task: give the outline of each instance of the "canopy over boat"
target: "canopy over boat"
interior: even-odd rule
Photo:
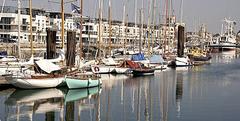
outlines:
[[[40,60],[35,62],[38,67],[42,70],[47,73],[50,73],[54,71],[61,70],[60,66],[57,65],[52,63],[51,61],[45,60]]]
[[[110,65],[108,66],[113,65],[118,65],[120,63],[116,63],[112,57],[108,57],[110,58],[106,58],[102,59],[102,62],[106,65]]]
[[[149,60],[150,60],[150,63],[153,64],[161,64],[165,62],[162,56],[160,55],[152,55]]]
[[[128,60],[124,61],[120,66],[121,67],[136,68],[140,68],[140,65],[139,64],[135,62],[130,60]]]

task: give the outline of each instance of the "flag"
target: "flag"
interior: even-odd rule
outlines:
[[[80,7],[76,6],[75,4],[71,3],[72,14],[73,13],[81,14],[80,13]]]

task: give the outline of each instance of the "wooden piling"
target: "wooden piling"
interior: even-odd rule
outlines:
[[[47,47],[46,51],[47,49],[46,53],[47,51],[47,57],[45,58],[49,59],[53,59],[56,58],[56,31],[55,30],[47,29],[47,45],[46,43]]]
[[[177,47],[177,53],[178,57],[183,57],[184,53],[184,27],[182,26],[178,26],[178,47],[177,45],[178,49]]]
[[[75,64],[75,60],[76,50],[75,52],[76,48],[76,32],[70,31],[68,31],[67,34],[67,45],[66,60],[66,65],[69,67],[73,67]]]

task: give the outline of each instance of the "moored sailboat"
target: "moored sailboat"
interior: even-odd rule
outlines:
[[[59,66],[52,63],[47,60],[41,60],[35,62],[35,70],[38,70],[38,73],[35,73],[37,72],[30,69],[22,70],[22,72],[13,73],[8,75],[5,75],[5,79],[11,84],[16,87],[26,89],[46,88],[50,88],[59,86],[63,83],[64,77],[64,73],[65,73]]]

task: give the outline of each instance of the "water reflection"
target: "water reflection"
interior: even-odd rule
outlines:
[[[58,89],[36,90],[5,90],[0,93],[0,100],[5,103],[0,105],[3,107],[6,106],[6,110],[0,109],[0,115],[6,117],[1,117],[1,120],[44,120],[48,121],[57,120],[73,121],[77,120],[88,121],[99,121],[101,120],[108,121],[185,121],[202,120],[206,121],[217,120],[222,120],[221,115],[227,120],[239,119],[237,114],[240,110],[238,94],[240,90],[239,88],[240,84],[239,80],[240,76],[238,73],[240,73],[240,60],[235,55],[231,61],[218,59],[224,57],[220,53],[213,56],[212,64],[208,65],[194,67],[181,69],[169,69],[165,71],[157,73],[153,76],[139,77],[134,77],[126,75],[101,75],[103,83],[102,88],[81,89],[77,90]]]
[[[232,50],[230,51],[225,51],[220,54],[216,54],[212,55],[216,57],[212,58],[216,60],[213,60],[214,62],[228,64],[235,60],[237,57],[238,59],[238,55],[236,50]]]
[[[181,114],[181,102],[183,94],[183,74],[182,73],[178,73],[177,76],[176,91],[176,103],[177,117],[180,118]]]
[[[78,117],[79,119],[81,110],[90,109],[94,107],[95,106],[90,103],[92,102],[86,102],[86,100],[95,99],[97,99],[100,92],[101,88],[97,87],[93,88],[83,89],[70,90],[64,89],[55,89],[57,88],[50,89],[28,90],[15,90],[5,101],[5,105],[8,107],[7,112],[5,112],[6,118],[6,120],[31,120],[35,119],[40,120],[44,120],[41,118],[45,116],[45,120],[64,120],[64,113],[65,115],[65,120],[72,120],[76,119],[74,115],[74,113],[77,109],[79,113]],[[77,107],[76,109],[74,108]]]

